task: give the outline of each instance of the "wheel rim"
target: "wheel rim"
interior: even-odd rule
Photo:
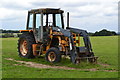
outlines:
[[[26,55],[28,51],[27,42],[26,40],[22,40],[20,43],[20,51],[23,56],[25,56]]]
[[[50,52],[48,55],[48,60],[51,62],[55,61],[56,57],[55,53],[54,52]]]

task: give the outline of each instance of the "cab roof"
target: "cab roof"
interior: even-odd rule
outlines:
[[[37,13],[36,14],[38,13],[49,14],[59,14],[64,12],[62,9],[61,11],[59,7],[58,9],[52,8],[41,8],[37,9],[33,9],[27,12],[33,13]]]

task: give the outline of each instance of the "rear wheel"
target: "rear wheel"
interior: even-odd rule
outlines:
[[[58,48],[53,47],[51,48],[46,52],[46,57],[45,55],[46,60],[52,63],[60,62],[61,60],[61,55],[59,50],[58,49]]]
[[[19,55],[20,57],[29,58],[34,58],[34,57],[32,49],[32,44],[36,43],[35,42],[33,35],[29,33],[24,33],[19,37],[18,44],[18,49]]]

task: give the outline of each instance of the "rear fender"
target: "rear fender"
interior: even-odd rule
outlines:
[[[33,30],[20,30],[21,33],[28,32],[33,32]]]

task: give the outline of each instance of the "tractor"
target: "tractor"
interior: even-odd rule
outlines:
[[[95,57],[93,52],[92,49],[91,43],[89,37],[89,36],[86,30],[78,29],[70,27],[69,26],[69,12],[67,12],[67,25],[65,28],[64,23],[64,16],[63,18],[64,11],[60,9],[48,8],[41,8],[39,9],[33,9],[29,11],[28,10],[28,14],[27,21],[26,30],[20,30],[21,34],[22,33],[18,41],[18,52],[20,57],[27,58],[35,58],[39,56],[44,55],[44,56],[46,60],[47,61],[51,63],[56,63],[61,61],[62,57],[62,55],[67,56],[69,56],[70,61],[75,64],[79,63],[83,60],[86,60],[92,63],[96,62],[98,57]],[[81,46],[81,39],[83,39],[84,45],[85,46]]]

